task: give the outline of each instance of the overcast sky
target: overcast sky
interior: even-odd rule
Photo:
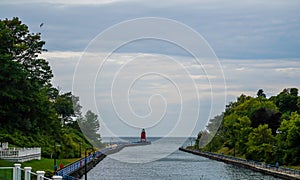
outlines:
[[[285,88],[294,87],[299,88],[300,70],[300,1],[296,0],[279,1],[275,0],[227,1],[219,0],[157,1],[111,0],[98,1],[90,0],[85,1],[75,0],[48,0],[44,1],[32,0],[1,0],[0,5],[0,18],[11,18],[16,16],[29,26],[32,32],[40,32],[48,50],[43,56],[50,62],[54,75],[53,84],[60,87],[64,92],[71,91],[79,97],[84,110],[91,109],[99,115],[102,123],[101,135],[132,136],[140,132],[141,128],[145,127],[152,136],[180,135],[188,136],[191,132],[194,137],[204,127],[210,117],[223,112],[225,103],[232,101],[241,94],[255,96],[258,89],[262,88],[268,96],[276,95]],[[151,23],[140,24],[133,26],[121,26],[138,18],[146,17],[161,18]],[[132,39],[121,46],[119,43],[129,36],[141,35],[148,33],[147,37],[159,37],[151,39],[144,38]],[[207,52],[211,57],[193,57],[195,51],[202,53]],[[107,51],[115,45],[114,51]],[[190,42],[183,45],[179,42]],[[119,27],[115,32],[113,27]],[[110,36],[103,37],[111,32]],[[171,28],[173,22],[175,26]],[[199,35],[194,37],[194,33]],[[202,45],[198,40],[202,40]]]

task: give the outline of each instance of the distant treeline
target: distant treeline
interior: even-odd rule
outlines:
[[[199,132],[195,145],[195,147],[203,150],[221,153],[242,157],[253,160],[270,163],[274,163],[278,161],[279,163],[289,165],[300,165],[300,99],[297,88],[288,88],[281,91],[278,95],[267,98],[262,89],[257,92],[257,97],[251,97],[243,94],[239,97],[238,97],[236,102],[232,102],[227,105],[225,112],[211,120],[204,131]]]
[[[43,47],[45,42],[41,40],[41,33],[30,33],[27,25],[23,24],[18,18],[0,20],[0,119],[0,142],[7,142],[15,146],[26,147],[41,146],[43,156],[50,157],[53,153],[55,144],[61,145],[57,150],[65,153],[60,153],[60,157],[74,157],[79,156],[80,148],[91,146],[91,142],[100,144],[100,136],[96,133],[99,127],[97,116],[89,110],[84,117],[81,114],[81,107],[79,103],[79,98],[71,94],[70,92],[62,93],[59,88],[55,88],[51,83],[53,75],[50,67],[48,61],[39,57],[42,52],[46,51]],[[76,119],[79,120],[79,125],[89,133],[87,139],[81,132]]]

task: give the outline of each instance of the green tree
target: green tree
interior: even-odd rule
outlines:
[[[229,115],[224,118],[224,127],[226,134],[228,140],[224,144],[231,149],[232,147],[233,149],[233,154],[235,157],[236,153],[242,154],[245,153],[247,147],[246,145],[248,141],[248,136],[251,131],[252,131],[250,119],[246,116],[240,117],[235,113]]]
[[[226,153],[241,156],[246,156],[246,158],[258,161],[274,163],[278,161],[283,164],[299,165],[300,161],[300,148],[299,144],[300,140],[300,117],[299,113],[300,109],[300,99],[297,88],[289,88],[284,90],[276,96],[268,98],[265,97],[262,89],[257,92],[258,98],[250,97],[242,94],[240,97],[238,97],[236,102],[231,102],[227,105],[224,113],[220,116],[211,119],[206,128],[206,131],[199,132],[198,139],[199,145],[207,139],[205,146],[202,150],[218,152],[222,151]],[[224,120],[219,124],[218,118],[224,116]],[[215,128],[220,124],[220,128],[215,133]],[[213,133],[216,136],[212,137]]]
[[[69,92],[57,96],[55,99],[54,105],[56,112],[60,115],[63,127],[66,123],[70,123],[72,120],[72,118],[71,117],[75,115],[75,113],[73,105],[73,101],[71,92]]]
[[[246,116],[250,118],[251,122],[251,127],[256,128],[260,125],[267,124],[268,124],[271,129],[273,134],[277,134],[275,133],[278,128],[280,124],[280,120],[281,114],[279,111],[277,106],[271,101],[265,98],[252,98],[250,99],[245,101],[245,102],[234,108],[234,112],[235,112],[240,116]]]
[[[40,33],[30,33],[27,25],[24,24],[16,17],[11,20],[7,19],[3,20],[0,20],[0,55],[8,57],[13,61],[15,61],[22,65],[23,69],[29,73],[27,79],[38,83],[41,86],[48,85],[52,84],[50,82],[53,75],[50,67],[47,61],[38,57],[38,54],[41,54],[42,51],[46,51],[43,48],[45,42],[41,40]]]
[[[253,99],[252,97],[244,95],[243,93],[242,95],[239,96],[241,97],[238,97],[236,102],[230,102],[227,106],[226,104],[225,114],[224,114],[225,116],[233,112],[236,107],[244,103],[249,100]]]
[[[263,125],[260,125],[251,132],[248,139],[248,148],[246,154],[246,158],[249,159],[262,162],[270,162],[274,161],[273,154],[273,148],[275,140],[275,139],[270,128],[269,129],[267,124]]]
[[[55,115],[46,89],[49,89],[51,78],[53,77],[51,69],[46,60],[40,59],[37,56],[41,53],[44,42],[40,40],[40,34],[29,33],[28,27],[17,18],[13,18],[12,20],[0,20],[0,61],[1,65],[0,70],[0,77],[1,81],[0,92],[0,98],[1,102],[6,102],[0,104],[0,123],[3,131],[12,132],[16,129],[23,130],[28,134],[41,131],[43,129],[49,128],[48,125],[50,121],[56,121]]]
[[[298,89],[294,88],[290,88],[292,89],[284,89],[280,94],[276,96],[275,102],[279,109],[282,114],[287,114],[288,117],[291,113],[292,112],[299,111],[299,107],[297,106],[298,100]]]
[[[257,97],[267,98],[266,97],[266,96],[263,90],[264,89],[259,89],[257,93]]]
[[[300,97],[298,97],[297,103],[298,109],[298,113],[300,113]]]
[[[251,120],[246,116],[242,116],[244,117],[239,117],[237,122],[236,129],[237,140],[236,144],[237,148],[238,151],[241,155],[246,153],[247,151],[247,146],[249,135],[252,131],[253,128],[251,126]]]
[[[62,156],[67,157],[74,157],[79,155],[75,151],[79,146],[77,142],[84,142],[83,146],[88,146],[85,137],[78,130],[67,127],[61,127],[60,120],[58,114],[65,118],[72,114],[80,113],[79,102],[73,109],[73,101],[77,101],[70,92],[59,96],[59,91],[51,86],[51,79],[53,76],[50,66],[46,60],[39,58],[39,55],[44,51],[43,46],[46,43],[40,39],[40,33],[30,33],[27,26],[21,22],[17,17],[12,19],[0,20],[0,113],[0,141],[5,141],[17,146],[23,147],[42,146],[42,156],[49,157],[53,152],[53,148],[54,140],[62,144],[62,149],[69,153]]]
[[[294,111],[291,115],[290,120],[283,120],[279,129],[278,128],[278,133],[276,137],[278,142],[278,145],[280,153],[279,154],[284,157],[282,157],[284,163],[287,164],[294,165],[298,165],[300,162],[300,148],[299,144],[300,140],[300,115],[295,112]]]
[[[199,145],[201,137],[203,133],[203,131],[200,131],[197,136],[196,140],[195,141],[194,147],[195,149],[199,149],[201,147]]]
[[[101,147],[102,146],[101,142],[101,138],[99,132],[100,125],[99,123],[98,116],[92,112],[93,111],[88,110],[85,115],[84,117],[79,117],[77,120],[81,130],[90,142],[97,147]]]

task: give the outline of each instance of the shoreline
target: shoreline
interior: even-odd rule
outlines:
[[[250,169],[253,171],[259,172],[263,174],[265,174],[284,179],[300,180],[300,171],[284,168],[279,168],[277,171],[275,167],[267,165],[261,163],[257,163],[253,161],[249,161],[245,159],[243,159],[227,156],[222,155],[213,153],[200,151],[181,147],[179,150],[185,152],[204,157],[214,160],[237,166],[248,169]]]

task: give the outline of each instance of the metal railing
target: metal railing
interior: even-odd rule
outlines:
[[[64,168],[57,171],[56,174],[60,176],[67,176],[72,173],[85,166],[85,163],[89,164],[94,158],[98,158],[100,155],[105,154],[108,152],[117,148],[121,148],[121,145],[120,145],[116,147],[111,147],[99,150],[100,151],[95,152],[92,154],[79,160],[75,161],[75,162],[64,167]]]
[[[221,154],[218,154],[210,152],[199,151],[194,149],[188,149],[188,150],[196,153],[200,153],[208,156],[213,159],[213,158],[220,159],[227,159],[233,161],[239,162],[245,164],[250,165],[253,167],[258,168],[265,169],[276,172],[283,173],[295,176],[299,176],[300,178],[300,170],[298,170],[281,166],[278,167],[278,168],[273,164],[268,164],[263,162],[259,162],[251,160],[249,160],[232,156],[225,155]]]

